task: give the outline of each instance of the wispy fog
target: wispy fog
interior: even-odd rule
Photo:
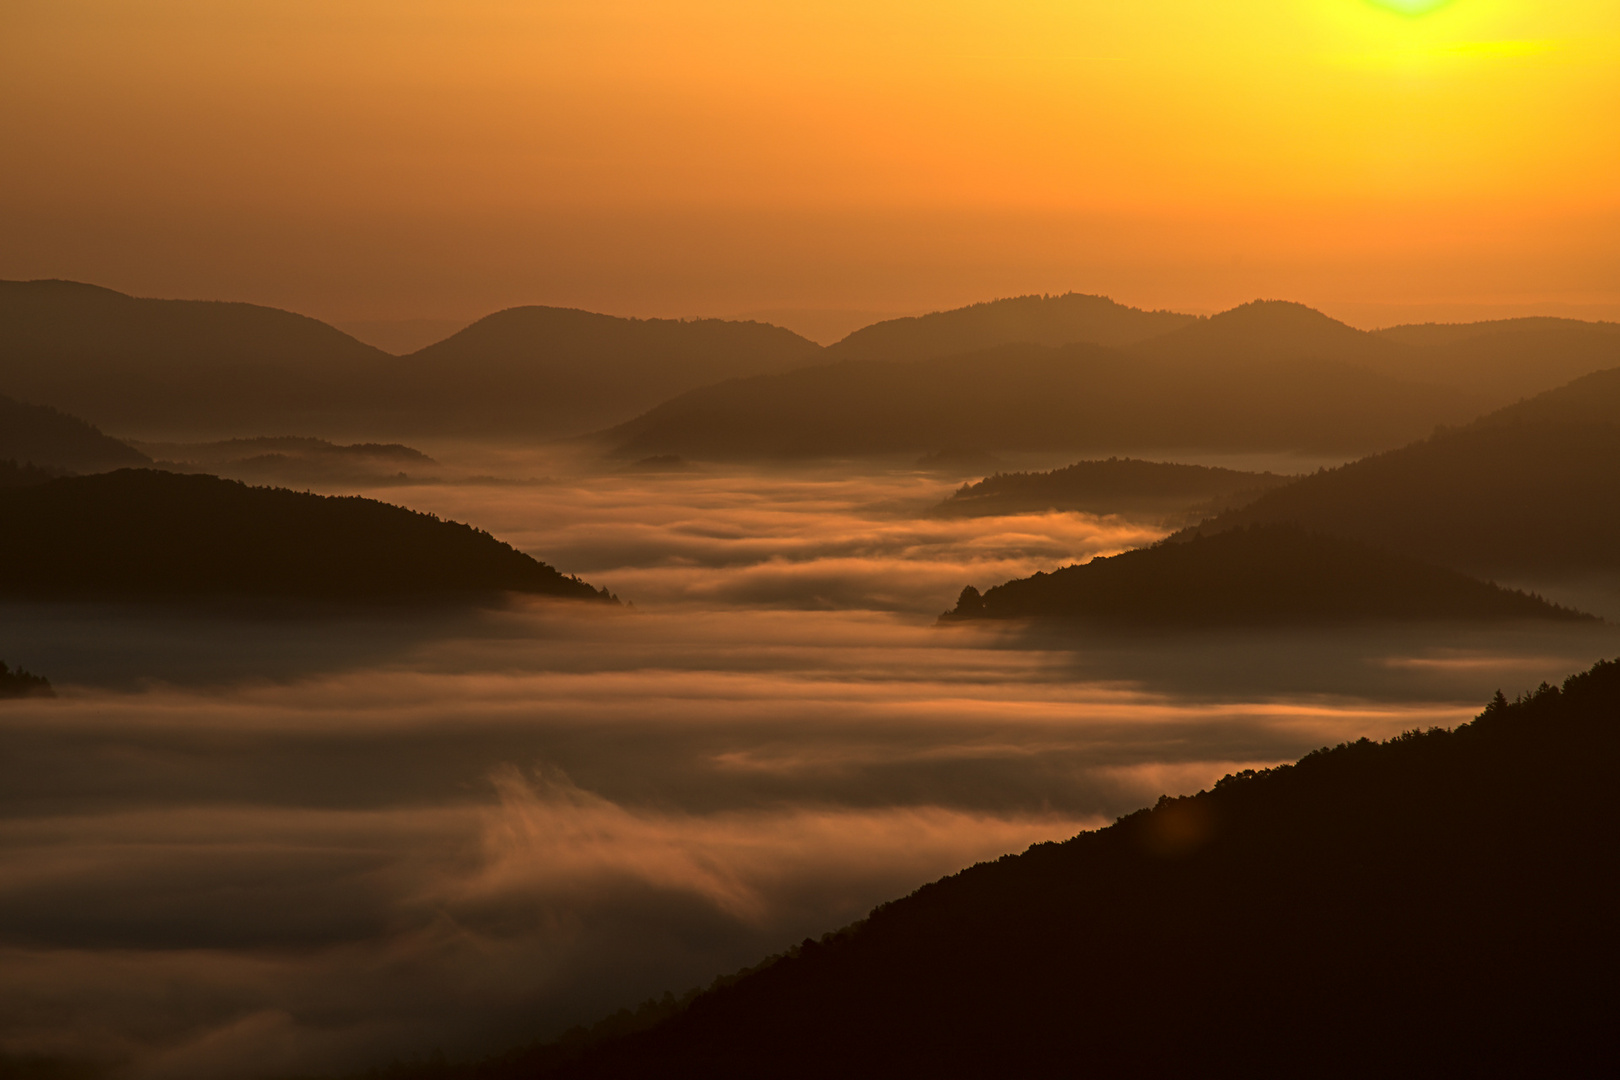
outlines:
[[[1231,770],[1286,760],[1323,743],[1466,720],[1499,685],[1510,693],[1620,651],[1608,625],[1189,636],[1087,637],[1021,629],[933,626],[958,591],[1155,539],[1155,526],[1069,514],[938,522],[916,516],[952,485],[918,473],[610,473],[569,480],[555,465],[525,463],[508,474],[552,480],[392,487],[380,496],[476,524],[635,603],[622,611],[530,601],[484,612],[21,606],[0,607],[0,657],[53,676],[61,698],[0,703],[0,1047],[128,1060],[139,1077],[236,1076],[360,1067],[438,1047],[455,1056],[492,1051],[742,967],[956,868],[1102,823],[1167,793],[1195,790]]]

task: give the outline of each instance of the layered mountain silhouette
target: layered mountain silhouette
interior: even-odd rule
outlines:
[[[150,463],[150,458],[129,445],[106,435],[93,425],[47,406],[27,404],[0,394],[0,459],[49,471],[91,472]]]
[[[71,281],[0,282],[0,385],[23,398],[50,402],[111,430],[151,439],[212,438],[274,430],[310,436],[341,432],[385,441],[434,434],[549,438],[609,427],[651,410],[613,435],[636,458],[672,453],[730,456],[921,452],[962,444],[984,449],[1299,448],[1352,452],[1386,448],[1588,371],[1620,365],[1620,327],[1547,318],[1362,333],[1293,303],[1260,302],[1211,318],[1133,309],[1093,295],[1021,296],[867,327],[826,349],[778,327],[746,322],[620,318],[561,308],[525,307],[499,312],[408,356],[394,357],[314,319],[252,304],[142,299]],[[1045,414],[1026,432],[1007,417],[1009,404]]]
[[[87,599],[240,596],[287,597],[350,600],[443,596],[507,591],[590,600],[609,600],[609,596],[471,527],[361,497],[332,497],[247,485],[210,476],[134,469],[59,479],[41,485],[0,491],[0,595],[41,599]]]
[[[1055,296],[1030,295],[975,304],[962,308],[880,322],[856,331],[825,350],[826,359],[907,361],[930,359],[1014,343],[1054,346],[1080,343],[1121,347],[1147,340],[1197,322],[1197,317],[1166,311],[1147,311],[1122,305],[1104,297],[1071,293]]]
[[[397,378],[435,412],[435,431],[476,434],[493,428],[508,433],[573,433],[587,431],[640,411],[696,386],[732,378],[786,370],[818,360],[822,347],[787,330],[762,323],[704,320],[630,319],[553,307],[520,307],[489,315],[449,338],[399,360]]]
[[[622,1034],[623,1022],[474,1065],[400,1069],[401,1080],[705,1077],[1192,1077],[1602,1075],[1612,1058],[1611,960],[1620,941],[1609,898],[1620,864],[1612,839],[1620,819],[1610,780],[1620,761],[1620,663],[1601,662],[1585,673],[1510,701],[1500,694],[1471,724],[1319,749],[1290,766],[1237,772],[1194,796],[1162,799],[1106,828],[974,866],[875,909],[865,921],[797,947],[680,1004],[642,1010],[647,1029]]]
[[[1545,389],[1567,374],[1620,363],[1620,326],[1556,320],[1519,320],[1462,327],[1360,331],[1294,302],[1258,301],[1206,319],[1185,319],[1167,333],[1128,341],[1117,346],[1012,344],[921,360],[876,359],[879,336],[854,349],[866,330],[850,337],[852,360],[694,390],[604,434],[604,441],[622,454],[680,453],[692,456],[749,458],[913,452],[964,444],[987,450],[1295,450],[1359,454],[1402,444],[1440,425],[1461,423],[1528,391]],[[921,333],[926,320],[959,316],[955,312],[881,325],[899,354],[931,356],[947,335]],[[981,338],[964,333],[961,340],[975,346]]]
[[[154,439],[282,429],[299,435],[330,432],[559,435],[588,429],[632,415],[676,393],[719,379],[781,370],[817,358],[821,347],[782,329],[755,323],[626,319],[558,308],[517,308],[491,315],[442,342],[402,358],[389,355],[314,319],[252,304],[144,299],[70,281],[0,282],[0,383],[16,394],[55,403],[102,425]]]
[[[1294,477],[1205,466],[1113,458],[1083,462],[1043,473],[998,473],[973,484],[965,484],[934,510],[942,516],[980,516],[1048,511],[1078,511],[1097,514],[1130,513],[1160,515],[1201,509],[1208,514],[1231,503],[1250,501],[1266,491],[1293,481]]]
[[[908,362],[852,361],[720,384],[683,395],[603,435],[604,442],[626,457],[670,452],[692,457],[747,458],[918,452],[956,443],[990,450],[1104,451],[1128,448],[1362,452],[1405,443],[1442,423],[1461,422],[1478,414],[1482,399],[1468,390],[1407,382],[1331,356],[1228,352],[1205,357],[1192,330],[1218,338],[1224,315],[1172,333],[1176,346],[1135,345],[1128,351],[1089,345],[1013,345],[940,359]],[[1292,304],[1277,309],[1291,318]]]
[[[1338,537],[1309,532],[1291,525],[1266,525],[1230,530],[1184,542],[1165,542],[995,586],[983,594],[968,586],[944,621],[1050,617],[1139,626],[1199,626],[1401,620],[1583,619],[1588,616],[1436,566]]]

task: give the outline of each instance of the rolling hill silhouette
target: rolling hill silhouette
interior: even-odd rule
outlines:
[[[1611,960],[1620,941],[1608,896],[1620,866],[1612,840],[1620,819],[1610,780],[1620,761],[1620,663],[1600,662],[1586,672],[1510,701],[1501,694],[1469,724],[1316,750],[1293,765],[1234,774],[1192,797],[1166,798],[1108,827],[966,869],[874,910],[865,921],[794,948],[679,1004],[643,1008],[647,1030],[622,1032],[636,1017],[470,1066],[400,1067],[399,1080],[826,1077],[1284,1077],[1602,1075],[1612,1058]]]
[[[1130,551],[995,586],[984,593],[965,587],[954,610],[942,617],[947,621],[1048,617],[1145,626],[1264,624],[1400,620],[1576,619],[1591,618],[1523,593],[1506,590],[1449,570],[1338,537],[1310,533],[1290,525],[1258,525]]]
[[[150,463],[150,458],[127,444],[103,434],[98,428],[48,406],[30,405],[0,394],[0,460],[8,460],[20,466],[32,465],[42,470],[89,472]]]
[[[1201,449],[1362,453],[1410,441],[1441,423],[1461,422],[1478,414],[1479,398],[1467,391],[1410,383],[1335,360],[1241,360],[1229,365],[1180,354],[1157,358],[1091,345],[1011,345],[943,359],[910,362],[850,361],[718,384],[684,394],[599,437],[618,454],[635,457],[674,452],[689,457],[744,458],[928,452],[946,445],[969,445],[993,452],[1009,450],[1092,451]]]
[[[555,435],[584,430],[633,415],[669,396],[720,378],[782,370],[818,357],[821,347],[782,329],[754,323],[625,319],[557,308],[519,308],[497,313],[430,347],[400,359],[314,319],[252,304],[134,298],[104,288],[63,281],[0,282],[0,384],[25,397],[51,401],[97,422],[151,438],[212,437],[271,429],[309,435],[332,432]]]
[[[920,316],[886,320],[858,330],[824,350],[828,359],[905,361],[935,358],[1008,344],[1023,343],[1053,346],[1080,343],[1120,347],[1156,337],[1196,321],[1196,317],[1165,311],[1146,311],[1122,305],[1104,297],[1071,293],[1055,296],[1032,295],[996,300]]]
[[[602,601],[609,596],[471,527],[365,498],[323,496],[271,488],[257,488],[210,476],[130,469],[91,476],[60,478],[41,485],[0,492],[0,595],[40,599],[127,599],[252,596],[349,600],[444,596],[507,591]]]
[[[437,406],[436,431],[482,433],[493,427],[506,432],[580,433],[632,415],[686,390],[725,379],[788,370],[820,359],[822,347],[789,331],[767,324],[718,320],[629,319],[554,307],[519,307],[492,314],[447,339],[401,359],[397,377],[423,401]]]
[[[0,282],[0,385],[27,399],[48,401],[105,427],[151,439],[215,438],[273,430],[304,435],[344,434],[390,440],[433,434],[556,437],[632,421],[640,456],[688,452],[675,444],[710,444],[709,456],[926,452],[969,443],[948,430],[962,421],[995,437],[970,441],[988,451],[1025,445],[1065,450],[1200,447],[1311,448],[1347,453],[1386,448],[1584,372],[1620,364],[1620,336],[1612,325],[1533,319],[1459,327],[1399,327],[1369,335],[1292,303],[1260,302],[1206,319],[1133,309],[1093,296],[1018,297],[869,326],[827,349],[768,324],[711,320],[625,319],[569,309],[525,307],[498,312],[425,349],[397,358],[314,319],[252,304],[143,299],[72,281]],[[1049,389],[1081,409],[1067,430],[1049,415],[1036,433],[1005,432],[1007,397],[1038,412]],[[823,434],[779,398],[804,392],[818,400],[838,433]],[[787,374],[820,363],[822,375],[738,390],[725,380]],[[979,362],[935,370],[926,361],[946,362],[978,350]],[[976,418],[973,397],[988,392],[993,416]],[[750,414],[765,414],[779,431],[760,436]],[[858,430],[893,416],[899,426],[889,434]],[[937,418],[914,415],[923,398],[945,412]],[[1087,440],[1071,429],[1102,422],[1106,430]],[[1086,345],[1123,349],[1098,361]],[[682,427],[718,423],[719,431],[693,435]],[[900,365],[887,373],[858,365]]]
[[[261,427],[273,418],[290,427],[323,428],[338,424],[366,403],[361,392],[386,387],[395,359],[319,321],[283,311],[250,304],[137,298],[99,287],[64,281],[0,282],[0,383],[16,394],[53,403],[104,426],[144,433]]]
[[[1184,326],[1166,334],[1134,343],[1130,351],[1148,358],[1230,366],[1261,362],[1324,362],[1385,366],[1391,358],[1405,351],[1400,344],[1354,328],[1300,303],[1257,300]]]
[[[1103,514],[1124,513],[1169,514],[1206,506],[1211,513],[1220,504],[1249,500],[1266,491],[1292,481],[1293,477],[1194,465],[1113,458],[1099,461],[1084,461],[1045,473],[998,473],[976,483],[965,484],[933,511],[944,516],[981,516],[1057,510]]]

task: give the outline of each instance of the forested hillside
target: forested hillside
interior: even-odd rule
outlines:
[[[1197,526],[1193,531],[1208,534],[1253,523],[1289,522],[1361,541],[1476,574],[1499,575],[1527,572],[1569,572],[1620,567],[1620,423],[1509,422],[1499,416],[1392,451],[1310,476]]]
[[[120,470],[112,473],[56,479],[44,484],[0,492],[0,595],[41,599],[91,599],[232,596],[267,596],[327,599],[408,598],[509,591],[602,601],[609,596],[471,527],[361,497],[328,497],[273,488],[257,488],[215,477],[144,470]]]
[[[1307,532],[1295,526],[1272,524],[1225,531],[1183,542],[1170,541],[998,585],[981,594],[969,586],[946,621],[1032,617],[1053,617],[1138,626],[1346,622],[1376,620],[1466,620],[1532,618],[1572,619],[1584,617],[1524,593],[1506,590],[1453,571],[1337,537]]]
[[[967,869],[874,910],[869,918],[713,988],[647,1031],[534,1048],[477,1066],[404,1069],[401,1078],[814,1077],[1258,1076],[1601,1075],[1612,1060],[1611,959],[1620,940],[1609,901],[1620,858],[1611,840],[1620,818],[1610,779],[1620,763],[1620,663],[1601,662],[1585,673],[1510,701],[1500,695],[1471,724],[1318,750],[1291,766],[1233,775],[1192,797],[1167,798],[1104,829]]]
[[[93,425],[48,406],[28,404],[0,394],[0,459],[49,470],[88,472],[149,463],[147,456],[125,443],[106,435]]]

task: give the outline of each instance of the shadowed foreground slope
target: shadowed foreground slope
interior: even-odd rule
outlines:
[[[356,599],[512,591],[586,599],[607,599],[607,595],[471,527],[369,499],[321,496],[282,489],[252,487],[206,475],[185,475],[149,470],[122,470],[102,475],[62,478],[37,486],[0,492],[0,594],[41,599],[244,596]]]
[[[1144,626],[1338,622],[1357,620],[1588,618],[1525,593],[1507,590],[1452,571],[1337,537],[1311,533],[1286,524],[1239,529],[1181,542],[1170,541],[999,585],[981,595],[971,587],[965,589],[947,620],[1059,617]]]
[[[1613,884],[1620,872],[1620,807],[1611,782],[1620,761],[1620,663],[1608,662],[1513,703],[1499,698],[1469,725],[1316,751],[1294,765],[1226,778],[1208,792],[1160,802],[1105,829],[973,867],[875,910],[867,920],[697,997],[688,1008],[646,1031],[605,1041],[567,1062],[562,1048],[540,1048],[481,1066],[423,1071],[466,1078],[865,1077],[1590,1075],[1613,1058]]]

